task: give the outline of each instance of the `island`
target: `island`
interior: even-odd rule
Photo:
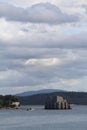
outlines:
[[[49,97],[48,97],[45,103],[45,109],[71,109],[70,105],[67,101],[67,100],[60,96],[51,96]]]

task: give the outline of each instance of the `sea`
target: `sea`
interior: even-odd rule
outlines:
[[[6,109],[1,109],[0,112],[0,130],[87,130],[87,107],[85,104],[84,106],[78,105],[72,105],[72,109],[68,110],[45,110],[44,107],[45,106],[23,106],[19,109],[10,109],[12,110]],[[33,109],[29,110],[30,107]]]

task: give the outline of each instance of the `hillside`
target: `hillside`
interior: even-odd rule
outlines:
[[[63,92],[65,90],[55,89],[44,89],[40,90],[34,91],[29,91],[17,94],[15,95],[18,96],[29,96],[39,94],[47,94],[45,93],[49,94],[47,93],[59,92]]]
[[[50,96],[52,96],[57,95],[62,96],[67,99],[70,104],[77,104],[81,105],[79,104],[83,105],[87,105],[87,92],[53,92],[53,93],[39,94],[28,96],[18,96],[18,98],[22,105],[44,105],[47,97]]]

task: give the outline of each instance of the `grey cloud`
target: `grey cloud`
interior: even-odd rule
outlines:
[[[82,5],[82,8],[84,8],[86,13],[87,13],[87,5]]]
[[[22,48],[23,47],[27,46],[25,47],[34,48],[32,47],[37,48],[57,48],[66,49],[64,48],[69,49],[73,49],[78,48],[76,49],[83,48],[87,48],[87,32],[81,32],[81,33],[69,35],[66,35],[62,34],[61,36],[57,36],[55,32],[54,34],[56,35],[54,36],[46,34],[42,35],[44,34],[40,35],[42,34],[37,34],[27,38],[27,37],[23,39],[19,42],[17,46],[19,46],[20,48],[20,44]],[[33,39],[34,36],[34,41]],[[15,42],[16,44],[16,41]]]
[[[71,47],[73,49],[78,48],[76,49],[81,48],[87,48],[87,40],[86,33],[82,33],[84,34],[80,33],[82,34],[73,35],[69,37],[64,39],[59,42],[56,40],[54,43],[54,45],[53,43],[51,47],[55,47],[64,48],[70,49]],[[50,46],[48,43],[48,48]]]
[[[44,86],[44,85],[49,83],[52,82],[58,82],[60,78],[61,79],[76,79],[81,78],[87,75],[87,71],[84,71],[87,69],[77,69],[76,65],[74,64],[71,65],[58,67],[59,66],[53,67],[45,67],[45,68],[41,66],[41,68],[39,65],[39,68],[35,67],[34,68],[29,66],[29,68],[22,68],[21,71],[19,67],[19,74],[14,72],[16,71],[14,70],[12,70],[12,72],[10,76],[8,76],[6,80],[4,79],[5,80],[0,80],[0,85],[4,87],[5,86],[10,87],[17,86],[15,87],[20,86],[32,86],[33,88],[38,85],[40,85]],[[72,70],[72,65],[74,66]],[[10,73],[10,70],[7,71]],[[87,63],[86,64],[87,66]]]
[[[56,6],[52,4],[48,3],[42,3],[34,5],[29,9],[30,18],[31,22],[35,21],[36,22],[46,23],[55,24],[65,23],[69,22],[73,22],[78,21],[78,17],[73,15],[68,15],[64,13],[62,13],[62,11]]]
[[[0,17],[4,17],[8,20],[15,21],[25,22],[40,23],[53,24],[57,24],[68,23],[77,22],[79,19],[80,18],[76,15],[69,15],[65,13],[64,13],[55,5],[48,3],[38,3],[40,4],[36,4],[30,7],[25,9],[18,7],[7,4],[0,4]]]
[[[7,87],[20,87],[29,86],[32,90],[32,86],[34,88],[37,86],[41,85],[41,87],[47,87],[48,84],[53,83],[54,87],[57,87],[56,84],[61,79],[67,80],[72,79],[82,79],[87,76],[87,31],[79,33],[72,34],[72,32],[68,35],[62,32],[63,33],[57,34],[57,32],[50,29],[44,32],[42,27],[42,33],[40,27],[36,29],[34,24],[29,26],[27,24],[25,28],[25,25],[20,27],[19,33],[15,33],[13,33],[12,38],[8,40],[4,40],[5,38],[5,34],[3,38],[1,34],[0,41],[0,88]],[[4,17],[8,20],[14,21],[25,22],[40,23],[44,23],[40,26],[46,27],[42,25],[45,23],[52,24],[57,24],[70,22],[74,22],[78,20],[77,16],[68,15],[64,13],[57,7],[56,6],[49,3],[40,3],[35,5],[31,7],[25,9],[17,7],[15,7],[11,5],[6,5],[4,4],[0,5],[0,17]],[[41,64],[29,65],[25,65],[25,62],[30,59],[30,60],[35,59],[39,60],[46,58],[58,58],[62,60],[63,64],[58,64],[50,66],[45,66]],[[34,26],[31,28],[30,30],[30,26]],[[20,32],[23,35],[19,35]],[[48,28],[49,28],[47,24],[46,26]],[[52,26],[49,27],[52,28]]]
[[[69,49],[73,49],[77,48],[77,49],[81,48],[85,48],[83,49],[87,48],[87,32],[81,32],[81,33],[70,35],[64,35],[64,34],[59,37],[58,35],[58,38],[54,32],[55,36],[51,36],[47,34],[42,35],[37,33],[36,34],[32,34],[32,37],[30,34],[30,36],[25,34],[25,36],[23,37],[17,37],[16,39],[16,37],[10,41],[7,41],[3,43],[0,42],[0,48],[4,49],[2,48],[6,47],[4,48],[8,47],[7,48],[11,47],[12,49],[12,47],[15,48],[15,47],[20,48],[21,45],[21,49],[26,48],[38,48],[36,49],[41,48],[54,48]],[[22,54],[22,56],[25,56],[25,54]],[[17,56],[18,57],[20,54],[17,55]],[[13,51],[15,51],[14,48]]]
[[[0,63],[0,69],[2,65],[4,67],[3,71],[4,72],[0,71],[0,76],[3,75],[4,75],[5,79],[1,80],[0,81],[0,85],[4,87],[7,86],[11,87],[12,86],[30,86],[34,87],[40,85],[45,86],[43,85],[47,84],[51,82],[55,82],[54,83],[59,81],[59,79],[77,79],[83,77],[87,75],[87,57],[83,58],[87,54],[86,50],[83,49],[83,51],[79,50],[78,52],[78,50],[56,49],[46,49],[48,48],[40,49],[42,48],[36,49],[35,48],[29,49],[30,48],[25,49],[21,49],[15,48],[17,51],[11,51],[12,47],[8,49],[3,52],[2,50],[2,57],[0,54],[0,58],[3,60]],[[54,57],[59,58],[62,60],[66,60],[68,56],[69,58],[69,60],[63,64],[59,66],[60,65],[52,66],[41,66],[36,65],[34,66],[29,66],[31,65],[25,66],[24,64],[26,60],[35,58],[39,60],[41,58],[46,58],[48,57]],[[78,57],[74,60],[72,60],[72,55],[76,56]],[[18,54],[18,50],[20,53]],[[18,56],[18,58],[17,59],[17,54]],[[5,54],[9,53],[8,54],[8,55]],[[22,55],[24,54],[25,56]]]
[[[0,6],[0,17],[4,17],[3,18],[5,17],[7,20],[18,21],[16,20],[21,21],[22,19],[22,22],[24,17],[25,19],[24,14],[24,9],[22,8],[16,7],[12,5],[1,3]]]

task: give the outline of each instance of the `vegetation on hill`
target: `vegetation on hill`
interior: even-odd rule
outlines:
[[[8,95],[4,96],[0,95],[0,108],[7,107],[11,107],[12,102],[14,102],[18,101],[17,97],[16,96]]]
[[[20,97],[18,97],[18,99],[22,105],[44,105],[48,96],[61,96],[66,99],[67,99],[67,101],[71,104],[72,104],[87,105],[87,92],[52,92],[54,93],[46,94],[40,94],[29,96],[22,97],[24,96]]]

